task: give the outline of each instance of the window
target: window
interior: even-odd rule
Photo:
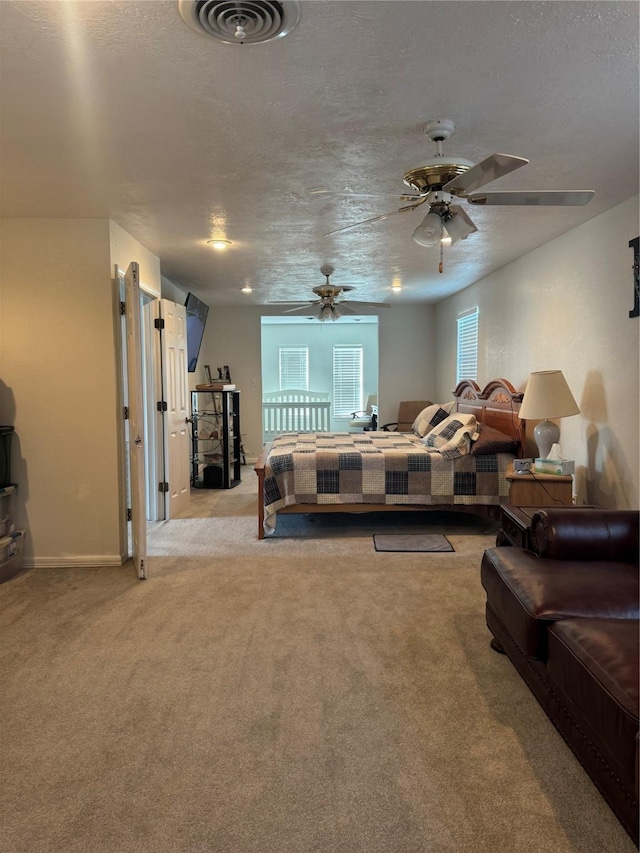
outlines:
[[[363,346],[334,346],[333,351],[333,417],[338,418],[350,418],[354,412],[363,410]]]
[[[308,347],[281,347],[279,350],[279,390],[286,390],[290,389],[303,390],[309,390],[308,351]]]
[[[458,318],[457,323],[457,368],[456,381],[459,382],[464,379],[477,380],[478,333],[478,307]]]

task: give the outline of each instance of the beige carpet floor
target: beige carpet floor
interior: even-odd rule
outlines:
[[[490,651],[479,572],[481,553],[495,541],[478,523],[461,518],[315,517],[282,518],[272,539],[257,541],[253,471],[243,468],[244,483],[230,492],[196,492],[186,517],[149,526],[149,581],[136,581],[132,568],[31,570],[0,586],[2,707],[2,823],[0,847],[6,853],[388,853],[626,853],[636,849],[506,658]],[[372,532],[445,532],[456,551],[449,553],[375,553]]]

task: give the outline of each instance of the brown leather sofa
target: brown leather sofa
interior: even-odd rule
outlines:
[[[636,511],[551,508],[537,512],[531,520],[534,552],[508,546],[489,548],[482,559],[481,578],[487,595],[486,620],[493,637],[491,643],[494,650],[506,653],[637,845],[638,841],[639,727],[639,571],[638,566],[640,514]]]

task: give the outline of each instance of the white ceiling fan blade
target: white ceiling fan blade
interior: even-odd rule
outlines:
[[[411,211],[422,204],[426,201],[426,197],[420,199],[417,203],[400,208],[398,210],[389,212],[384,214],[344,226],[326,233],[322,236],[328,236],[355,227],[373,222],[385,220],[391,216],[408,211]]]
[[[348,300],[344,300],[337,304],[341,306],[347,307],[347,305],[352,306],[365,306],[372,307],[391,308],[390,304],[386,303],[379,302],[359,301]]]
[[[591,190],[573,191],[556,190],[539,192],[533,191],[510,191],[471,194],[466,200],[472,204],[481,205],[509,205],[542,206],[556,205],[565,206],[577,206],[587,204],[595,196],[595,191]]]
[[[448,210],[454,215],[451,218],[445,221],[444,226],[451,240],[451,244],[454,245],[459,241],[465,239],[471,234],[477,231],[477,228],[466,212],[461,206],[451,205]]]
[[[374,193],[376,194],[366,193],[336,191],[320,188],[309,190],[310,195],[318,196],[323,195],[332,196],[362,198],[392,198],[402,202],[418,200],[422,197],[418,193],[404,193],[400,192],[394,193]]]
[[[443,186],[443,191],[458,195],[464,195],[475,190],[512,171],[529,163],[527,159],[505,154],[495,153],[472,167]]]
[[[315,307],[318,303],[314,302],[312,303],[307,303],[297,306],[297,307],[284,310],[283,313],[293,313],[293,312],[309,310]]]

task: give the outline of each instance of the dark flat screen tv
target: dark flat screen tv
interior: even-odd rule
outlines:
[[[198,358],[209,308],[206,304],[196,297],[193,293],[189,293],[185,302],[186,314],[187,340],[188,368],[188,372],[195,372]]]

